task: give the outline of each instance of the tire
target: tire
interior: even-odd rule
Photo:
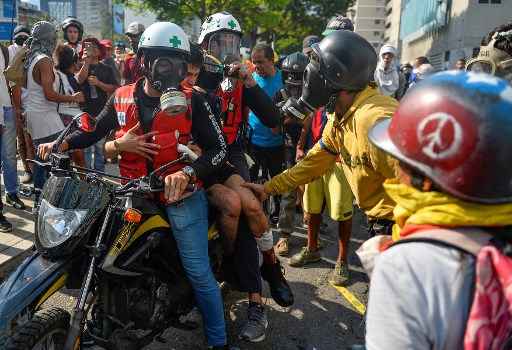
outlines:
[[[5,350],[23,350],[42,349],[63,350],[70,319],[70,314],[66,311],[60,308],[49,308],[38,311],[31,320],[15,329],[13,334],[7,340]],[[45,343],[51,347],[43,347]]]

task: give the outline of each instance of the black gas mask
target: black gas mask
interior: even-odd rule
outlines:
[[[207,91],[211,92],[217,90],[221,83],[224,77],[224,67],[221,62],[211,55],[205,54],[204,59],[203,66],[196,82],[196,85]]]
[[[15,38],[14,37],[14,42],[19,46],[23,46],[23,45],[28,38],[28,34],[27,36],[23,35],[20,35]]]
[[[183,56],[164,56],[150,60],[149,69],[149,79],[152,87],[156,90],[162,93],[160,100],[160,104],[161,110],[171,115],[175,115],[183,113],[187,111],[188,107],[186,95],[180,89],[180,84],[186,76],[187,70],[187,63]]]
[[[305,119],[309,115],[320,107],[325,106],[328,112],[333,112],[335,105],[338,91],[332,87],[329,84],[320,71],[320,66],[317,61],[312,60],[307,66],[304,73],[304,78],[302,92],[299,98],[290,97],[286,102],[282,108],[282,112],[292,115],[301,120]]]

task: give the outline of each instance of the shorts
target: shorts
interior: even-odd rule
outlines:
[[[228,163],[225,163],[222,167],[217,170],[212,174],[204,181],[203,182],[204,188],[207,189],[212,186],[216,184],[224,184],[227,180],[227,179],[233,175],[238,174],[238,172],[236,168],[232,165]]]
[[[325,202],[331,218],[335,221],[344,221],[352,218],[353,208],[353,195],[345,176],[340,163],[336,163],[334,167],[321,177],[306,185],[303,200],[304,212],[311,214],[321,214]]]

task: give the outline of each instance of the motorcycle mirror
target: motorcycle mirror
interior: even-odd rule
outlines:
[[[95,118],[91,117],[86,111],[75,116],[74,119],[76,121],[78,128],[85,132],[90,133],[94,132],[96,128],[96,122]]]

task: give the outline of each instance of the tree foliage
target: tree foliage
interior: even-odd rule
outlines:
[[[204,21],[208,15],[218,12],[227,11],[234,15],[240,22],[246,36],[250,39],[251,45],[254,45],[257,39],[273,41],[278,52],[289,52],[301,49],[302,39],[307,35],[313,34],[320,35],[329,19],[336,14],[343,14],[352,1],[348,0],[143,0],[115,0],[140,11],[150,10],[156,14],[159,20],[168,20],[178,24],[182,24],[196,17]]]

